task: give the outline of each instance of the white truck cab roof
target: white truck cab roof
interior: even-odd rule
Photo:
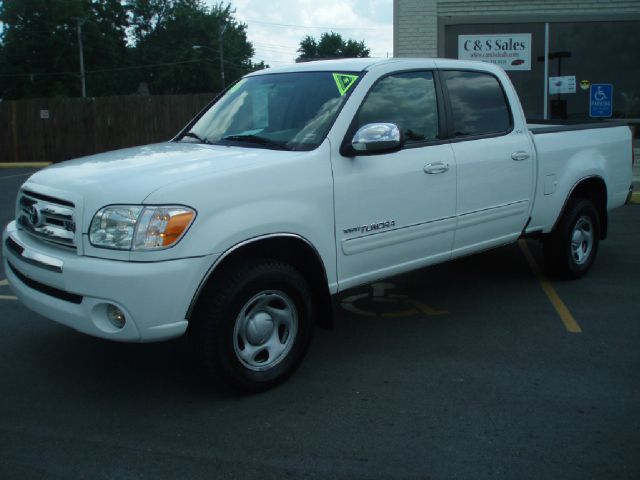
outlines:
[[[324,60],[296,63],[279,67],[275,67],[253,72],[246,77],[251,76],[270,74],[300,72],[327,71],[341,71],[362,72],[385,67],[394,70],[409,70],[419,68],[440,68],[445,69],[449,68],[479,70],[495,73],[503,72],[501,68],[487,62],[469,61],[435,58],[348,58],[346,59]]]

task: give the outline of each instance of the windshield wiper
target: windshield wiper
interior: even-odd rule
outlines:
[[[291,150],[287,146],[279,142],[274,141],[267,138],[251,134],[239,135],[230,135],[223,138],[222,140],[229,141],[235,141],[248,142],[257,144],[281,150]]]
[[[182,136],[182,138],[187,137],[193,138],[196,139],[202,143],[208,144],[212,144],[213,143],[206,139],[191,131],[189,131]]]

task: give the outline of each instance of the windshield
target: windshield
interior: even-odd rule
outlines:
[[[242,79],[230,89],[181,137],[181,141],[289,150],[312,150],[322,142],[342,105],[359,79],[358,74],[345,72],[299,72],[295,73],[258,75]]]

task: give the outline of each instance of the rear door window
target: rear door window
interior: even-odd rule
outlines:
[[[452,121],[454,137],[461,138],[473,136],[506,133],[512,129],[512,119],[506,98],[502,88],[497,78],[489,74],[479,72],[459,71],[442,71],[441,76],[448,92],[453,117]]]

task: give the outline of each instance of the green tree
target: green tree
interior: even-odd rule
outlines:
[[[153,31],[158,24],[163,22],[168,12],[174,3],[170,0],[132,0],[129,4],[129,9],[131,16],[131,25],[135,40],[137,44]]]
[[[0,4],[0,21],[4,23],[1,41],[4,47],[4,59],[5,65],[0,74],[0,95],[6,98],[24,98],[62,96],[77,96],[81,94],[77,32],[77,18],[82,20],[85,68],[88,71],[108,69],[125,64],[127,13],[119,0],[6,0]],[[123,90],[122,77],[101,75],[93,78],[93,83],[87,78],[88,95],[98,95]]]
[[[53,96],[59,92],[66,93],[70,91],[73,78],[71,73],[53,75],[53,72],[78,72],[78,55],[75,56],[75,65],[67,54],[70,42],[74,43],[72,19],[67,17],[66,7],[70,9],[70,16],[81,14],[77,2],[48,2],[44,0],[5,0],[0,6],[0,20],[4,25],[2,36],[5,54],[4,59],[6,66],[0,74],[2,94],[5,99],[43,96]]]
[[[300,55],[295,61],[300,62],[314,60],[338,58],[350,58],[369,57],[370,53],[370,49],[366,47],[364,41],[357,41],[350,39],[344,40],[340,34],[332,32],[324,32],[318,40],[308,35],[301,41],[297,51]]]
[[[120,0],[92,0],[87,11],[86,21],[82,25],[85,68],[88,72],[86,77],[87,95],[92,96],[99,96],[132,93],[135,86],[131,70],[116,70],[125,68],[130,65],[130,54],[127,43],[128,12]]]
[[[151,93],[190,93],[219,91],[222,87],[219,58],[221,30],[224,56],[224,69],[227,85],[248,72],[265,67],[264,63],[252,64],[253,47],[247,39],[246,25],[238,22],[230,4],[219,3],[210,7],[200,0],[0,0],[0,21],[5,26],[0,34],[0,98],[9,99],[64,96],[79,96],[81,91],[77,21],[81,20],[87,95],[94,96],[136,93],[140,84],[146,84]]]
[[[138,79],[148,85],[151,93],[190,93],[220,91],[222,87],[219,57],[221,36],[224,59],[224,72],[227,85],[241,76],[261,66],[251,62],[254,50],[246,35],[246,25],[238,22],[230,4],[219,3],[209,8],[199,0],[135,0],[132,5],[132,17],[133,35],[136,40],[135,57],[139,65],[163,63],[167,65],[143,69]]]
[[[4,45],[0,39],[0,73],[9,71],[9,67],[6,60],[6,55]],[[0,102],[3,98],[3,88],[2,88],[4,81],[8,79],[0,76]]]

